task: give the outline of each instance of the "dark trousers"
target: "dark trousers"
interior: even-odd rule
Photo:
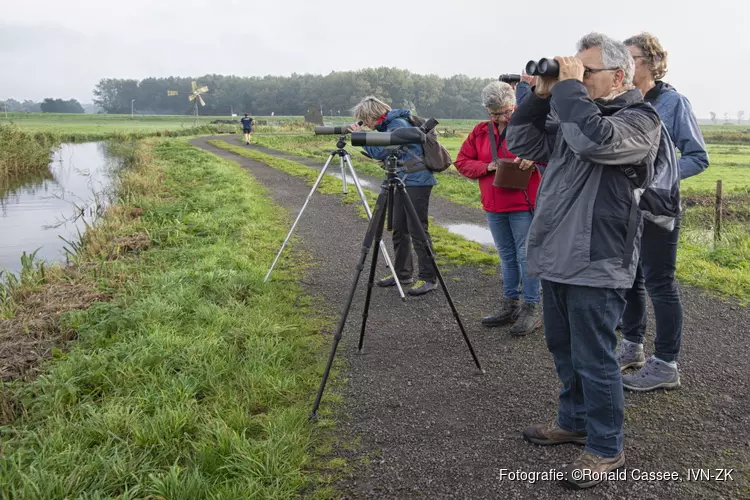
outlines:
[[[647,292],[651,298],[654,311],[656,331],[655,344],[655,356],[666,362],[675,361],[679,353],[682,335],[683,313],[679,289],[675,280],[677,249],[679,238],[679,219],[672,233],[649,221],[645,221],[641,243],[640,259],[633,287],[627,291],[625,296],[627,303],[622,321],[623,337],[631,342],[644,343],[647,321]]]
[[[400,280],[413,277],[412,242],[418,258],[419,272],[419,279],[427,281],[436,281],[436,275],[429,258],[427,251],[427,243],[432,249],[432,244],[428,229],[428,218],[429,202],[432,186],[407,186],[406,190],[414,206],[417,215],[427,237],[427,241],[419,239],[412,222],[407,216],[406,208],[397,194],[395,197],[393,207],[393,228],[392,239],[394,247],[395,257],[394,266]]]
[[[624,397],[620,368],[615,356],[617,341],[615,328],[625,306],[624,289],[597,288],[563,284],[542,280],[544,328],[547,346],[553,356],[558,376],[562,384],[559,400],[557,424],[569,432],[587,432],[586,450],[603,457],[613,458],[623,450]]]

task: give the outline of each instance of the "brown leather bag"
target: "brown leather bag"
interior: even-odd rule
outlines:
[[[531,175],[534,169],[521,170],[518,164],[513,159],[499,159],[497,152],[497,145],[492,122],[490,121],[488,124],[493,161],[497,166],[493,186],[509,189],[514,189],[527,190]],[[501,144],[505,135],[506,129],[504,129],[500,138]]]

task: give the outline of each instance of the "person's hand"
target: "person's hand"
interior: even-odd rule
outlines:
[[[494,159],[493,161],[490,162],[487,167],[487,170],[488,174],[490,172],[496,171],[498,167],[498,166]]]
[[[524,71],[522,71],[521,76],[521,81],[524,82],[528,83],[530,86],[534,86],[535,80],[536,82],[536,77],[534,76],[529,75]]]
[[[351,124],[348,127],[351,132],[357,132],[361,131],[362,127],[357,123],[356,122]]]
[[[579,81],[583,81],[584,71],[584,66],[582,61],[576,57],[558,57],[555,58],[559,65],[559,75],[558,80],[560,81],[574,79]]]
[[[542,98],[546,98],[550,96],[553,86],[557,83],[558,79],[555,77],[541,76],[536,77],[536,86],[534,87],[534,91],[536,95]]]
[[[530,168],[534,167],[535,163],[531,160],[523,160],[520,158],[516,158],[515,163],[519,164],[519,169],[522,170],[527,170]]]

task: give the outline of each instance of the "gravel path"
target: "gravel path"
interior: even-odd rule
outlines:
[[[679,391],[638,394],[626,392],[626,451],[628,476],[636,469],[646,472],[675,471],[682,475],[683,481],[619,481],[602,484],[588,491],[570,492],[554,482],[511,481],[501,473],[557,470],[580,454],[580,446],[537,447],[521,440],[520,433],[527,424],[554,420],[559,383],[541,331],[522,339],[511,338],[506,328],[484,329],[478,321],[497,306],[501,292],[499,276],[488,276],[471,267],[442,267],[442,271],[486,375],[478,375],[442,291],[402,302],[394,290],[374,289],[365,341],[365,356],[356,353],[368,268],[364,267],[337,356],[347,358],[345,403],[337,432],[360,443],[356,451],[337,450],[336,454],[359,464],[365,455],[369,459],[336,485],[347,498],[595,498],[599,499],[722,498],[750,498],[750,361],[750,309],[704,295],[698,290],[683,287],[685,337],[680,362],[683,388]],[[313,255],[315,264],[303,282],[311,293],[325,300],[329,313],[338,318],[348,292],[367,223],[357,215],[356,205],[344,205],[338,196],[315,194],[295,232],[305,249]],[[192,144],[241,164],[268,188],[274,200],[289,211],[291,224],[310,188],[303,181],[235,154],[212,147],[201,137]],[[735,469],[732,481],[687,481],[687,470],[702,468]],[[467,209],[433,197],[446,215],[466,213]],[[652,351],[653,329],[647,338],[647,354]]]

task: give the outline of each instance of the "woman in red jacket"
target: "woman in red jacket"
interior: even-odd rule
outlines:
[[[466,177],[478,180],[482,203],[495,244],[500,256],[504,295],[499,312],[483,319],[481,324],[490,327],[513,323],[510,333],[515,335],[526,335],[541,326],[540,296],[540,281],[525,276],[526,258],[526,238],[533,214],[537,192],[541,177],[533,162],[518,159],[506,148],[505,129],[515,108],[516,103],[515,92],[506,82],[492,82],[482,90],[482,102],[492,120],[477,125],[464,142],[454,163],[459,172]],[[490,129],[494,135],[498,158],[517,159],[522,169],[533,168],[527,190],[494,187],[493,182],[497,167],[493,161],[490,137]]]

